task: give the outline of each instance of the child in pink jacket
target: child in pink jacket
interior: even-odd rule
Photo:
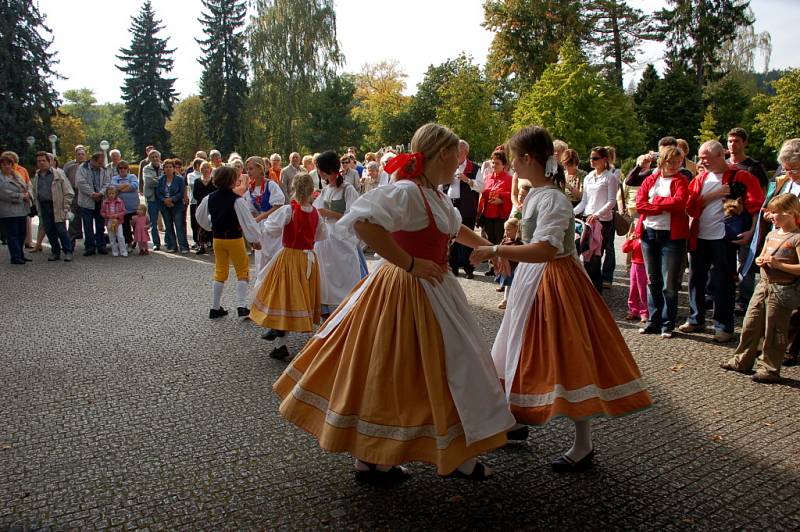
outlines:
[[[126,209],[122,200],[118,197],[118,193],[115,187],[109,186],[106,190],[106,196],[101,206],[101,216],[105,219],[113,256],[119,256],[128,257],[127,248],[123,234],[123,224],[126,213]]]

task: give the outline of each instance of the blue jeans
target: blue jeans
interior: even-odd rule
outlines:
[[[738,291],[739,292],[736,303],[740,304],[745,310],[747,308],[754,292],[755,286],[755,276],[757,269],[756,267],[751,267],[741,280],[739,284]],[[749,250],[748,246],[738,246],[738,250],[737,253],[740,265],[745,263]]]
[[[615,238],[616,234],[613,219],[610,221],[605,221],[601,222],[603,239],[603,248],[602,281],[610,283],[613,283],[616,264],[615,249]]]
[[[663,332],[673,331],[676,326],[678,302],[678,291],[682,276],[683,257],[686,251],[686,240],[672,240],[668,230],[656,230],[645,228],[641,240],[641,246],[646,266],[648,281],[648,293],[647,297],[649,316],[647,327],[653,329],[659,329]]]
[[[12,263],[19,263],[23,261],[24,255],[23,247],[26,236],[27,226],[27,216],[16,216],[14,217],[6,217],[0,218],[0,225],[2,225],[7,241],[10,257]]]
[[[165,235],[166,245],[168,249],[177,249],[176,242],[176,237],[181,250],[188,250],[189,248],[186,231],[186,223],[185,208],[182,202],[170,208],[162,203],[160,205],[165,227]]]
[[[161,245],[160,235],[158,231],[158,218],[160,211],[159,203],[157,201],[147,200],[148,215],[150,219],[151,229],[151,238],[154,246],[160,247]]]
[[[98,202],[95,208],[91,209],[81,207],[80,210],[82,221],[84,236],[84,247],[87,252],[105,251],[106,247],[105,236],[105,221],[100,213],[101,206]]]
[[[39,217],[51,247],[51,251],[54,256],[60,256],[62,251],[67,254],[73,253],[72,243],[65,222],[55,222],[53,203],[43,201],[39,203],[40,210]]]
[[[710,275],[713,304],[713,317],[715,330],[730,333],[734,333],[734,314],[735,282],[737,274],[736,261],[737,246],[723,239],[715,240],[698,239],[697,248],[690,253],[689,294],[690,315],[687,321],[691,324],[704,324],[707,307],[705,298],[707,285]]]

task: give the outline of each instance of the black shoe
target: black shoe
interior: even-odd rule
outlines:
[[[524,441],[528,439],[529,433],[529,426],[523,426],[516,429],[506,432],[507,439],[511,441]]]
[[[210,309],[209,314],[209,318],[212,319],[220,318],[225,316],[228,315],[228,311],[221,307],[218,309]]]
[[[95,251],[93,250],[89,251],[88,249],[87,251],[85,251],[83,255],[86,256],[86,257],[95,255]]]
[[[410,477],[410,473],[404,468],[399,466],[395,466],[386,471],[379,471],[375,465],[366,463],[370,469],[366,471],[356,470],[355,475],[355,479],[360,482],[363,482],[374,485],[384,486],[397,484],[406,480]]]
[[[196,255],[202,255],[207,253],[206,248],[204,247],[199,247],[195,252]]]
[[[248,317],[250,313],[250,310],[246,307],[237,307],[237,313],[238,317]]]
[[[786,354],[783,361],[782,365],[788,367],[797,366],[800,362],[800,358],[796,355],[790,354]]]
[[[286,359],[289,355],[288,348],[284,345],[274,349],[269,353],[269,357],[274,359],[281,360]]]
[[[571,460],[565,455],[558,458],[551,463],[553,471],[558,473],[575,472],[581,472],[589,469],[593,466],[594,448],[582,459],[576,462]]]
[[[153,249],[153,251],[159,251],[161,250],[161,246],[159,245],[155,245]]]
[[[96,252],[101,255],[108,255],[108,253],[107,249],[103,248],[100,249]]]
[[[23,262],[32,262],[32,259],[31,259],[27,257],[23,257]]]
[[[269,329],[266,333],[262,334],[262,339],[264,339],[270,341],[274,341],[278,336],[278,332],[273,329]]]
[[[493,268],[491,268],[486,272],[483,274],[488,277],[495,276],[495,272],[494,272]]]
[[[661,332],[657,327],[649,326],[645,326],[647,327],[642,327],[637,330],[641,334],[660,334]]]
[[[48,257],[47,261],[52,262],[56,261],[60,261],[60,255],[52,255]]]
[[[474,272],[472,271],[466,271],[465,274],[465,278],[469,280],[475,279],[474,278]]]
[[[27,263],[23,260],[19,259],[17,260],[11,260],[11,264],[14,265],[23,265]]]

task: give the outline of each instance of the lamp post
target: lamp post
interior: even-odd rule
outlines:
[[[104,154],[104,164],[107,165],[108,163],[108,150],[110,146],[109,142],[106,140],[102,140],[99,145],[100,149],[103,150]]]
[[[56,147],[56,143],[58,139],[57,135],[53,134],[52,134],[48,136],[48,140],[50,141],[52,148],[52,153],[55,158],[57,155]]]
[[[35,145],[36,140],[34,136],[28,136],[26,139],[27,144],[29,145],[29,149],[33,149],[34,143]]]

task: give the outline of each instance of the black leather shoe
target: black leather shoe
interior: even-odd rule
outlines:
[[[585,456],[585,457],[578,461],[573,461],[565,455],[558,458],[551,463],[553,471],[558,473],[575,472],[579,472],[587,470],[591,468],[593,464],[594,449]]]
[[[237,313],[238,317],[248,317],[250,313],[249,309],[245,307],[237,307]]]
[[[528,439],[529,433],[529,426],[523,426],[516,429],[510,431],[506,433],[508,440],[515,441],[524,441]]]
[[[52,255],[48,257],[47,261],[51,262],[58,261],[60,260],[60,256],[54,255]]]
[[[279,360],[283,360],[289,356],[288,348],[284,345],[274,349],[269,353],[269,357],[275,359]]]
[[[223,317],[227,315],[228,315],[228,311],[221,307],[218,309],[210,309],[209,314],[209,318],[211,319],[215,319]]]
[[[89,250],[85,251],[83,255],[86,256],[86,257],[95,255],[95,251],[87,251]]]
[[[32,259],[31,259],[27,257],[23,257],[23,262],[32,262]]]
[[[469,280],[475,279],[474,278],[474,273],[470,271],[465,273],[465,278]]]
[[[262,334],[262,339],[264,339],[268,341],[274,341],[278,336],[277,332],[273,329],[269,329],[266,333]]]

